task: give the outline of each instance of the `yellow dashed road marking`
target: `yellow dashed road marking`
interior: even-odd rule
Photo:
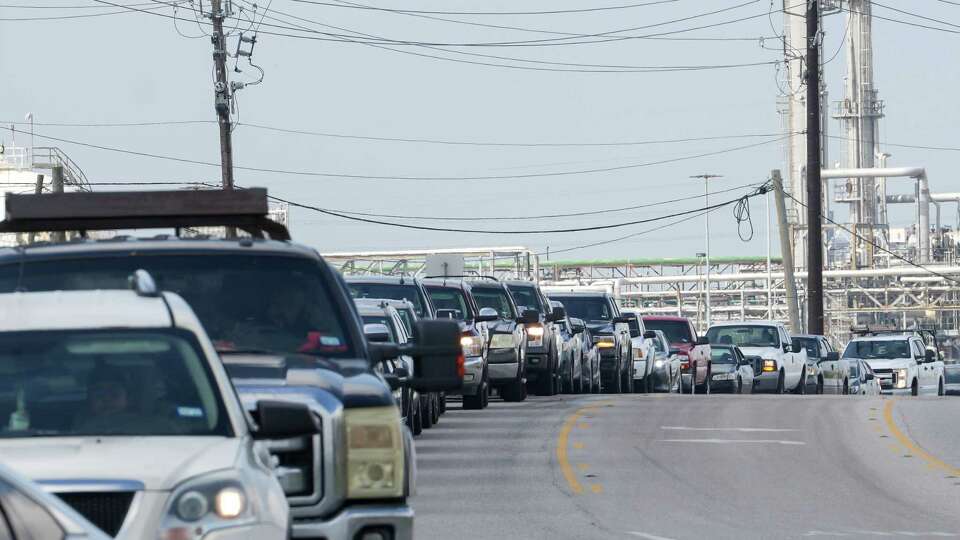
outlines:
[[[883,413],[885,422],[889,431],[907,450],[911,454],[924,460],[931,468],[943,470],[951,474],[960,476],[960,468],[953,466],[930,454],[921,448],[898,428],[893,417],[893,410],[895,401],[891,400],[886,402]]]

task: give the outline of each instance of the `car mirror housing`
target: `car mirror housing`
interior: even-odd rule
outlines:
[[[373,343],[382,343],[390,341],[390,332],[386,325],[377,323],[372,324],[365,324],[363,330],[367,341]]]
[[[460,343],[461,335],[459,323],[448,320],[419,320],[414,327],[415,344],[405,346],[402,350],[414,357],[414,371],[410,385],[419,392],[455,391],[461,388],[464,371],[464,356]]]
[[[646,339],[653,340],[657,339],[657,335],[656,332],[652,331],[646,331],[642,336]]]
[[[924,358],[925,362],[934,362],[936,359],[936,352],[930,349],[926,349],[925,352]]]
[[[552,308],[550,319],[553,322],[564,320],[566,317],[566,312],[564,307],[556,306]]]
[[[435,315],[436,319],[458,319],[459,311],[455,309],[437,309]]]
[[[710,342],[709,338],[705,336],[700,336],[696,341],[696,345],[700,346],[704,345],[708,345],[711,343]]]
[[[485,307],[480,310],[479,314],[475,318],[475,322],[490,322],[498,320],[500,318],[499,313],[494,309],[489,307]]]
[[[537,310],[525,309],[519,318],[518,322],[524,324],[534,324],[540,322],[540,314]]]
[[[834,362],[835,361],[839,361],[840,357],[839,353],[834,351],[827,353],[825,360],[828,361]]]
[[[790,350],[789,352],[795,353],[799,353],[803,350],[803,346],[797,341],[798,342],[793,342],[790,346]]]
[[[617,324],[628,324],[630,320],[630,318],[625,316],[619,316],[621,317],[617,317],[613,318],[612,323]]]
[[[318,425],[312,412],[306,404],[283,401],[262,400],[257,402],[257,412],[258,428],[253,433],[253,437],[258,440],[272,440],[287,439],[314,434],[318,432]]]

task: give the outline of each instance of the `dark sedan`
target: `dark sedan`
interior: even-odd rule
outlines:
[[[712,359],[711,392],[726,392],[738,394],[749,393],[753,392],[754,369],[751,361],[743,355],[742,351],[734,345],[712,345],[711,352]]]

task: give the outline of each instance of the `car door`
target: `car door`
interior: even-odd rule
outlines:
[[[912,355],[917,365],[920,390],[928,390],[938,383],[934,380],[936,376],[932,362],[928,363],[925,358],[925,347],[923,343],[920,339],[910,338]]]
[[[778,327],[778,331],[781,341],[781,348],[791,352],[787,352],[782,356],[786,360],[785,373],[785,383],[790,389],[797,384],[802,376],[802,371],[806,369],[806,361],[800,362],[800,357],[803,353],[792,353],[792,341],[785,331],[783,327]]]

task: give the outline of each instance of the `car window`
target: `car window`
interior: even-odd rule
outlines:
[[[736,358],[735,351],[732,349],[724,347],[713,347],[711,350],[711,359],[713,363],[722,364],[736,364]]]
[[[813,358],[817,358],[823,356],[819,348],[820,344],[819,340],[815,338],[795,338],[806,350],[809,357]]]
[[[669,343],[682,343],[686,344],[693,343],[694,339],[691,333],[690,325],[685,321],[663,320],[652,320],[648,319],[644,321],[647,328],[653,330],[661,330],[665,335]]]
[[[432,302],[437,310],[455,310],[455,319],[462,320],[472,319],[473,315],[469,307],[469,304],[463,291],[459,289],[444,287],[434,287],[428,286],[427,290]]]
[[[348,282],[347,285],[353,298],[391,299],[389,300],[405,300],[412,303],[418,317],[424,317],[426,313],[423,299],[417,286],[413,283],[401,285],[400,284],[378,283],[358,283]]]
[[[413,336],[413,328],[415,320],[414,312],[409,309],[404,308],[397,310],[399,316],[402,322],[407,335],[409,336]]]
[[[849,343],[843,354],[843,358],[874,359],[901,359],[911,357],[911,352],[909,344],[907,340],[864,340],[858,341],[856,340]]]
[[[15,332],[0,333],[0,417],[10,420],[0,427],[0,438],[59,436],[144,436],[209,435],[230,436],[232,432],[219,391],[198,343],[188,332],[171,329],[157,330],[59,331]]]
[[[328,281],[315,260],[298,257],[206,254],[200,255],[130,254],[82,259],[25,262],[22,269],[14,265],[0,266],[0,292],[14,292],[18,284],[25,291],[128,289],[128,277],[138,269],[145,269],[153,276],[161,289],[179,294],[190,304],[218,349],[225,351],[251,349],[318,354],[333,357],[354,357],[353,348],[346,330],[345,321],[333,303]]]
[[[598,296],[594,297],[585,296],[581,297],[566,296],[555,296],[551,298],[562,303],[570,316],[588,321],[608,321],[612,320],[614,316],[609,303],[606,298]]]
[[[913,341],[914,354],[916,358],[923,358],[925,354],[924,348],[919,341]]]
[[[516,305],[521,307],[538,311],[542,313],[545,309],[542,307],[549,304],[542,302],[536,288],[528,286],[514,285],[507,286],[509,292],[513,298]]]
[[[734,345],[742,347],[780,348],[780,337],[776,327],[755,325],[744,325],[742,326],[729,326],[713,327],[708,330],[707,337],[711,344]]]
[[[478,308],[482,309],[488,307],[496,310],[500,317],[504,319],[515,319],[517,316],[514,311],[507,293],[502,289],[485,288],[474,288],[472,292]]]
[[[65,538],[65,532],[53,516],[45,507],[7,483],[0,481],[0,536],[0,540],[5,540],[14,538],[28,540],[33,539],[56,540]]]

